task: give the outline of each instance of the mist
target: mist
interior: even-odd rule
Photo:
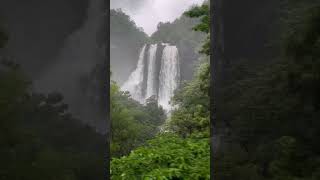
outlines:
[[[137,24],[137,26],[142,28],[149,36],[157,30],[157,26],[159,22],[171,22],[182,15],[184,11],[188,9],[193,5],[197,5],[202,4],[205,0],[134,0],[136,1],[128,0],[111,0],[111,9],[122,9],[125,13],[129,15],[133,21]]]
[[[88,0],[34,0],[30,1],[8,0],[0,0],[0,20],[6,28],[8,33],[9,39],[7,44],[5,50],[14,60],[16,62],[21,65],[26,74],[32,79],[40,77],[49,67],[56,63],[56,58],[54,58],[63,45],[66,37],[77,29],[82,25],[86,15],[88,4]],[[57,9],[59,9],[59,13],[57,13]]]
[[[70,34],[66,39],[55,59],[55,64],[46,69],[44,73],[36,79],[34,83],[36,90],[47,93],[54,92],[60,92],[64,97],[65,101],[69,106],[69,110],[73,115],[86,123],[92,124],[94,126],[102,132],[105,130],[104,117],[100,116],[98,107],[89,102],[93,100],[88,99],[89,96],[95,98],[99,96],[96,91],[92,91],[89,86],[89,84],[99,83],[90,78],[90,75],[97,65],[103,64],[104,56],[104,46],[100,43],[103,27],[104,20],[103,18],[102,7],[103,0],[91,0],[87,11],[87,16],[80,28]]]

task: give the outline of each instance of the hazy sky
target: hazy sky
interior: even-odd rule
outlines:
[[[157,30],[157,24],[160,22],[166,22],[170,21],[171,22],[177,18],[182,15],[182,13],[186,10],[191,6],[195,4],[200,4],[205,0],[111,0],[111,8],[120,8],[134,20],[138,27],[142,27],[147,34],[150,35]]]

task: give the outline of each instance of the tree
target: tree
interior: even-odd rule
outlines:
[[[104,136],[96,133],[94,129],[80,123],[69,114],[68,115],[67,106],[63,101],[63,97],[58,93],[51,93],[47,95],[39,94],[32,91],[31,84],[26,78],[20,67],[9,61],[0,63],[0,81],[1,85],[0,92],[0,128],[1,161],[0,165],[1,171],[1,177],[8,179],[53,179],[73,179],[102,178],[102,173],[98,172],[99,166],[103,166],[103,160],[99,154],[103,155]]]
[[[164,134],[148,142],[148,144],[133,151],[127,156],[117,159],[113,159],[111,163],[111,179],[142,179],[146,178],[155,179],[210,179],[209,174],[210,169],[209,166],[209,158],[210,154],[209,149],[208,139],[198,139],[194,138],[182,139],[181,138],[171,134]]]
[[[210,79],[209,64],[208,60],[204,60],[200,65],[197,70],[193,80],[187,83],[179,90],[175,94],[172,100],[172,104],[177,107],[173,112],[168,122],[169,126],[169,129],[173,130],[184,136],[190,135],[196,132],[205,132],[209,136],[209,118],[210,114],[209,101],[209,81]]]
[[[201,6],[196,6],[192,8],[184,14],[192,18],[200,18],[200,23],[193,28],[195,31],[199,31],[207,33],[208,37],[203,46],[203,49],[200,51],[206,56],[203,61],[201,61],[197,70],[195,73],[193,80],[187,83],[179,90],[175,94],[172,100],[173,105],[177,107],[173,112],[168,124],[169,128],[170,129],[180,134],[184,137],[192,134],[196,132],[199,133],[203,133],[209,136],[209,124],[210,109],[209,105],[210,79],[210,64],[208,59],[210,43],[209,39],[209,26],[210,22],[209,13],[209,6],[207,1]]]
[[[205,33],[208,34],[207,38],[204,44],[203,44],[201,52],[205,54],[210,55],[210,15],[209,6],[209,2],[207,1],[201,6],[196,6],[184,13],[186,15],[192,18],[199,18],[201,19],[201,23],[200,23],[193,28],[196,31],[200,31]]]
[[[284,35],[282,46],[274,45],[275,47],[280,48],[284,53],[273,59],[270,59],[268,65],[262,63],[256,59],[233,59],[231,65],[226,71],[230,77],[222,83],[219,105],[223,109],[219,113],[227,113],[229,125],[224,135],[229,137],[229,141],[224,143],[221,151],[216,154],[215,163],[216,179],[260,179],[264,180],[275,179],[317,179],[319,171],[319,163],[317,159],[320,151],[317,142],[320,127],[318,121],[319,116],[318,101],[318,78],[319,74],[318,62],[319,58],[318,54],[319,50],[318,42],[319,36],[319,6],[312,3],[293,2],[289,4],[297,9],[291,9],[286,16],[288,21],[282,21],[282,26],[288,27],[275,36]]]
[[[146,105],[143,105],[136,101],[131,98],[129,92],[122,92],[115,82],[112,82],[111,87],[110,95],[111,123],[111,150],[112,156],[118,157],[129,154],[132,149],[144,144],[148,140],[152,138],[156,135],[159,130],[159,126],[163,123],[166,117],[162,108],[157,104],[156,99],[152,97],[148,99]]]

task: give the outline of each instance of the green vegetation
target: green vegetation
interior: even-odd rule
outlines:
[[[113,140],[112,147],[115,152],[125,152],[121,158],[113,158],[111,165],[111,171],[112,179],[135,179],[148,178],[153,179],[157,178],[164,179],[209,179],[210,170],[209,131],[208,83],[202,80],[204,74],[208,72],[207,70],[208,63],[204,63],[200,68],[195,79],[189,83],[187,83],[175,97],[175,104],[180,106],[173,113],[167,124],[163,127],[169,132],[150,134],[147,127],[151,125],[144,126],[135,120],[136,115],[133,107],[127,109],[123,109],[116,115],[112,115],[112,123],[117,125],[112,125],[112,136]],[[146,140],[146,136],[153,139],[149,141],[143,146],[139,147],[139,136]],[[112,101],[112,112],[120,108]],[[125,150],[113,148],[116,146],[125,148]],[[151,114],[158,114],[151,111],[145,111]],[[155,125],[160,125],[160,122]]]
[[[208,139],[187,138],[185,139],[175,135],[166,133],[167,134],[160,135],[154,139],[148,142],[146,146],[138,148],[129,155],[112,161],[112,170],[111,168],[112,179],[131,179],[129,180],[140,179],[209,179],[210,169],[210,153]]]
[[[207,0],[202,6],[198,7],[199,6],[194,7],[190,10],[186,12],[185,13],[186,16],[193,18],[200,18],[200,23],[194,27],[192,28],[196,31],[204,32],[204,33],[208,34],[207,38],[205,42],[202,47],[202,50],[199,52],[209,55],[210,53],[210,16],[209,3]]]
[[[149,41],[149,37],[145,34],[141,28],[137,27],[134,21],[131,20],[129,16],[124,13],[121,9],[116,9],[118,10],[111,9],[110,12],[110,63],[112,71],[117,75],[110,77],[116,81],[120,84],[124,82],[136,66],[139,53],[140,49],[143,45]]]
[[[320,69],[320,6],[319,1],[299,2],[290,0],[281,2],[286,5],[285,12],[280,13],[282,18],[280,23],[281,31],[274,35],[270,42],[278,42],[272,46],[277,49],[276,52],[283,52],[267,62],[263,62],[258,59],[230,59],[228,63],[223,70],[224,80],[217,89],[220,96],[216,104],[220,108],[215,112],[217,117],[215,130],[221,139],[216,153],[214,157],[214,172],[215,179],[236,180],[315,180],[320,178],[319,174],[320,164],[320,147],[318,141],[320,133],[319,115],[320,93],[319,85]],[[147,144],[134,150],[129,154],[120,158],[113,158],[111,172],[113,179],[158,179],[207,179],[209,171],[199,170],[197,165],[201,164],[205,167],[209,167],[209,156],[204,155],[193,161],[188,145],[198,146],[198,150],[206,151],[208,144],[209,104],[208,99],[210,73],[208,61],[204,60],[199,67],[193,79],[178,90],[172,101],[176,108],[165,125],[166,130],[170,132],[158,135]],[[193,29],[208,33],[208,7],[204,5],[193,9],[185,15],[202,18],[200,24]],[[176,161],[183,165],[186,161],[194,163],[194,167],[176,166]],[[203,53],[209,54],[208,50],[210,43],[203,46]],[[195,170],[197,173],[198,177],[193,177]],[[191,150],[191,154],[197,151]],[[200,143],[197,145],[191,142]],[[178,148],[181,152],[177,153]]]
[[[28,180],[44,179],[51,180],[72,180],[99,179],[103,179],[103,158],[105,137],[95,132],[95,130],[87,126],[81,124],[79,120],[74,119],[67,111],[68,106],[63,103],[63,97],[58,93],[51,93],[46,95],[33,92],[31,83],[26,77],[21,68],[16,64],[5,57],[1,56],[0,69],[0,147],[1,145],[0,179],[21,180],[21,179]],[[2,46],[4,46],[6,41],[6,35],[0,35]]]
[[[173,111],[171,117],[168,122],[168,128],[181,135],[184,137],[195,133],[199,133],[205,136],[205,137],[209,137],[210,102],[209,103],[210,81],[210,70],[209,55],[210,53],[208,49],[210,47],[208,39],[210,39],[208,34],[208,38],[205,42],[201,50],[202,53],[206,55],[200,63],[196,71],[192,80],[182,85],[182,87],[177,91],[175,95],[172,99],[172,105],[179,107],[179,108]],[[209,34],[209,9],[207,3],[206,3],[199,7],[197,6],[190,9],[189,11],[185,12],[185,15],[195,18],[200,18],[201,20],[199,24],[194,27],[194,30],[204,32]]]
[[[113,150],[126,153],[121,153],[122,157],[113,156],[111,163],[111,179],[210,179],[210,157],[209,134],[209,85],[210,75],[208,57],[206,56],[197,69],[193,79],[190,82],[186,82],[175,94],[172,100],[173,105],[177,107],[172,113],[169,119],[164,124],[164,119],[156,117],[163,117],[161,111],[157,110],[156,100],[152,100],[154,108],[152,112],[149,107],[149,102],[146,106],[146,111],[143,111],[138,103],[130,99],[130,95],[119,90],[115,83],[111,83],[111,96],[112,136],[113,140],[112,144]],[[156,131],[157,133],[150,134],[149,131],[150,124],[157,128],[161,125],[163,131]],[[149,139],[146,143],[139,143],[139,136]],[[158,28],[170,27],[171,25],[160,24]],[[142,118],[141,114],[148,115],[154,119]],[[137,117],[137,109],[140,109],[141,115]],[[136,106],[128,106],[129,102],[134,103]],[[115,147],[121,147],[126,148],[124,151]],[[159,35],[159,31],[152,36],[155,37]],[[121,96],[123,101],[119,101]],[[145,134],[152,135],[147,137]],[[180,20],[175,22],[184,22]],[[154,129],[150,132],[155,132]],[[197,8],[189,10],[192,11]]]
[[[161,107],[158,107],[157,101],[152,97],[148,99],[145,106],[136,101],[131,98],[129,93],[120,91],[118,86],[113,81],[111,85],[110,97],[111,103],[110,102],[111,116],[112,121],[111,126],[111,156],[119,156],[126,155],[133,149],[140,145],[144,144],[146,141],[155,136],[155,134],[159,131],[159,127],[164,121],[166,117],[164,111]]]
[[[191,18],[187,15],[183,15],[174,21],[170,23],[170,22],[163,23],[161,22],[158,24],[157,31],[151,35],[151,40],[153,43],[158,42],[164,42],[173,44],[178,47],[181,61],[181,79],[184,81],[188,81],[192,79],[195,72],[196,67],[199,63],[199,58],[202,54],[199,54],[199,50],[203,41],[205,40],[205,34],[200,32],[194,31],[193,28],[194,27],[201,22],[199,18]]]
[[[131,20],[129,16],[124,13],[123,13],[121,9],[117,9],[119,10],[110,10],[110,28],[110,34],[111,42],[115,44],[120,45],[126,46],[128,50],[135,52],[148,40],[146,35],[141,28],[137,27],[134,21]],[[133,47],[137,47],[137,49],[131,48]],[[126,42],[125,44],[122,42]]]
[[[262,63],[257,59],[231,59],[228,68],[224,68],[228,78],[225,78],[221,87],[216,87],[221,91],[219,102],[215,102],[221,109],[216,112],[218,117],[225,117],[216,119],[218,125],[217,129],[222,137],[220,147],[215,157],[215,178],[229,180],[246,180],[250,179],[257,180],[312,180],[319,179],[320,166],[319,162],[320,150],[318,141],[320,132],[319,115],[319,96],[320,48],[319,44],[320,40],[320,6],[319,2],[313,1],[307,2],[287,1],[288,12],[283,13],[282,30],[275,38],[281,37],[281,44],[273,45],[284,53],[266,63]]]
[[[168,122],[168,129],[177,133],[184,137],[191,135],[195,133],[202,133],[205,137],[209,137],[209,122],[210,110],[209,103],[210,69],[210,65],[207,59],[200,65],[195,75],[194,79],[189,82],[184,84],[180,90],[178,90],[172,100],[172,105],[179,107],[173,111],[171,116]]]
[[[37,179],[86,179],[90,177],[102,178],[103,174],[100,170],[104,160],[100,158],[103,153],[104,136],[98,134],[92,129],[81,124],[67,113],[67,105],[62,102],[62,96],[57,93],[52,93],[48,95],[37,94],[31,91],[30,83],[25,79],[23,74],[17,64],[7,61],[1,63],[0,80],[1,85],[0,94],[0,124],[1,166],[0,176],[5,179],[28,179],[32,180]]]
[[[182,16],[171,23],[169,22],[165,22],[167,23],[160,22],[157,27],[157,31],[152,34],[151,37],[152,41],[157,42],[165,42],[175,44],[180,44],[183,42],[188,44],[185,45],[191,45],[191,47],[197,47],[202,40],[204,35],[201,33],[196,32],[191,29],[194,27],[198,22],[199,24],[199,19],[195,18],[194,19],[184,15],[182,15]]]

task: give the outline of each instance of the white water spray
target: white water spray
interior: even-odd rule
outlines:
[[[157,44],[154,44],[150,45],[149,53],[148,64],[148,69],[147,84],[147,88],[146,97],[144,98],[148,98],[152,96],[152,95],[156,95],[157,91],[156,90],[156,83],[155,85],[156,75],[155,73],[156,69],[156,60]]]
[[[146,45],[141,50],[138,62],[137,67],[131,74],[128,79],[121,88],[124,91],[130,91],[132,98],[144,104],[147,98],[151,97],[152,95],[156,95],[159,104],[168,112],[172,111],[172,107],[169,102],[173,96],[175,91],[178,87],[180,79],[180,63],[179,54],[178,50],[176,46],[172,46],[168,44],[161,44],[164,46],[161,58],[157,58],[157,51],[160,49],[157,44],[151,44],[147,50]],[[156,67],[158,63],[161,67]],[[145,94],[142,93],[145,91]]]
[[[169,103],[171,98],[174,94],[174,91],[177,89],[180,78],[179,56],[178,50],[176,46],[172,46],[168,45],[164,48],[161,62],[161,68],[159,78],[159,87],[158,102],[165,110],[170,111],[172,107]]]
[[[123,85],[121,88],[121,89],[125,91],[129,91],[133,99],[134,99],[140,102],[140,103],[144,103],[144,99],[145,100],[142,94],[142,86],[144,78],[144,67],[145,69],[144,57],[145,53],[146,45],[144,45],[140,52],[138,63],[136,68],[130,75],[128,79]]]

